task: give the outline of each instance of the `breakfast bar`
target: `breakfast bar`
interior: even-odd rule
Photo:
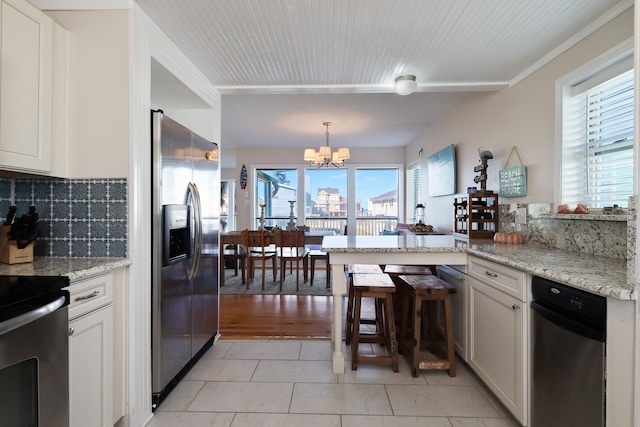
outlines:
[[[610,310],[617,306],[632,307],[625,303],[637,299],[634,275],[627,275],[627,260],[570,252],[560,249],[528,244],[496,244],[491,239],[471,240],[450,235],[422,235],[407,234],[395,236],[328,236],[323,238],[322,251],[329,253],[333,283],[332,288],[334,311],[332,338],[334,344],[333,373],[344,373],[344,357],[341,346],[343,323],[343,296],[347,291],[343,267],[353,264],[466,265],[469,256],[480,258],[519,270],[524,273],[541,277],[607,297]],[[614,334],[610,334],[609,345],[613,342]]]
[[[332,340],[334,344],[333,361],[333,373],[344,374],[344,356],[341,345],[342,341],[343,317],[343,297],[347,290],[344,269],[347,264],[403,264],[426,265],[446,264],[453,265],[465,265],[467,258],[466,249],[469,242],[465,239],[459,239],[449,235],[419,235],[407,234],[394,236],[328,236],[323,239],[322,250],[330,254],[329,256],[333,281],[332,291],[334,308],[332,331]]]

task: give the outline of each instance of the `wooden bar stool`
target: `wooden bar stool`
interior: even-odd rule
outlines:
[[[383,274],[382,270],[378,265],[360,264],[349,264],[347,267],[348,281],[347,279],[348,291],[348,300],[345,327],[345,341],[346,345],[350,345],[353,334],[353,322],[354,298],[352,282],[352,278],[354,274]],[[375,307],[376,315],[374,319],[364,318],[360,318],[360,324],[376,324],[377,330],[381,332],[381,325],[377,324],[376,323],[376,319],[381,318],[381,307],[376,301]]]
[[[455,293],[455,287],[433,275],[404,275],[398,277],[400,283],[398,287],[404,287],[402,302],[402,317],[398,345],[400,349],[408,351],[413,378],[418,378],[420,369],[430,369],[447,370],[449,375],[455,378],[455,358],[450,294]],[[437,305],[441,301],[444,308],[444,335],[442,339],[438,339],[437,322]],[[421,332],[423,300],[427,302],[428,330],[424,340]],[[426,348],[441,358],[434,360],[420,360],[420,348]]]
[[[384,364],[391,364],[393,371],[398,373],[398,352],[394,317],[392,296],[396,289],[395,285],[387,274],[354,274],[352,278],[352,286],[354,294],[353,336],[351,345],[352,361],[352,370],[356,370],[359,363]],[[381,303],[381,318],[376,320],[382,326],[381,331],[371,334],[360,334],[362,298],[374,298]],[[367,343],[383,343],[387,351],[387,355],[365,355],[359,354],[358,348],[360,342]]]
[[[400,332],[400,322],[402,315],[402,310],[401,303],[403,296],[404,287],[399,285],[398,280],[399,282],[398,276],[403,275],[424,275],[435,274],[435,266],[425,265],[402,265],[392,264],[382,266],[383,272],[390,275],[392,279],[398,288],[397,292],[394,296],[394,312],[397,326],[396,330]]]
[[[392,275],[424,275],[435,274],[435,266],[421,265],[385,265],[382,272]]]

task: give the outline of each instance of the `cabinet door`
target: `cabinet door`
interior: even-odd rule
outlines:
[[[470,328],[469,364],[487,385],[520,422],[526,425],[526,415],[524,403],[525,389],[527,382],[524,367],[525,348],[523,328],[526,304],[495,289],[472,277],[468,277]]]
[[[49,173],[51,165],[51,141],[52,63],[52,35],[53,21],[39,10],[24,0],[1,0],[0,5],[0,167],[11,170]]]
[[[70,427],[113,427],[113,403],[113,307],[109,305],[70,322],[69,356],[70,386]]]
[[[468,363],[468,346],[467,341],[468,337],[467,314],[467,292],[466,275],[452,268],[445,266],[437,266],[438,277],[456,287],[456,293],[451,295],[452,317],[454,340],[456,352]],[[444,321],[443,316],[438,315],[438,327],[443,330]]]

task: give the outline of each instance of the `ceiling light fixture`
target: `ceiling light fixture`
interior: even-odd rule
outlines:
[[[312,148],[306,148],[304,151],[304,160],[309,162],[310,165],[315,165],[319,168],[331,165],[339,168],[344,165],[345,160],[350,159],[350,153],[349,148],[340,148],[336,151],[332,152],[329,143],[329,126],[332,122],[323,122],[323,124],[326,128],[326,141],[325,146],[319,147],[318,151]]]
[[[406,95],[410,94],[415,91],[417,87],[416,78],[414,75],[404,75],[402,76],[398,76],[395,80],[395,92],[400,95]]]

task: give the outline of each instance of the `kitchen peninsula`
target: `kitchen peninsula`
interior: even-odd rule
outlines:
[[[470,240],[453,236],[413,235],[394,236],[330,236],[324,238],[322,250],[330,254],[333,281],[334,311],[332,338],[334,343],[333,373],[344,374],[344,355],[341,348],[343,325],[343,296],[347,291],[344,267],[349,264],[402,264],[459,266],[466,293],[470,288],[475,296],[482,291],[477,279],[492,281],[499,276],[490,269],[495,267],[499,273],[507,271],[518,285],[511,288],[505,288],[505,293],[513,293],[504,307],[496,307],[496,312],[509,313],[505,319],[520,319],[508,329],[516,335],[505,334],[503,349],[510,348],[514,353],[489,355],[494,361],[506,356],[505,364],[499,363],[514,379],[516,386],[500,398],[523,425],[528,425],[528,412],[529,331],[530,327],[531,277],[537,276],[607,297],[607,415],[608,425],[624,425],[633,411],[633,387],[629,371],[633,365],[634,303],[638,293],[632,280],[627,280],[627,260],[585,254],[532,244],[499,244],[487,239]],[[483,315],[478,312],[474,314],[473,295],[462,309],[470,311],[465,324],[470,334],[476,333],[474,320],[485,324]],[[474,370],[478,366],[471,343],[469,362]],[[498,385],[492,389],[498,396],[502,390]],[[503,350],[486,350],[491,353]],[[476,345],[483,345],[481,341],[476,341]]]
[[[469,240],[448,235],[444,236],[422,235],[401,235],[397,236],[329,236],[324,238],[322,250],[330,254],[333,282],[332,293],[334,297],[340,297],[346,293],[346,282],[344,276],[344,266],[352,263],[376,264],[467,265],[467,255],[472,255],[515,268],[524,272],[560,282],[605,296],[621,300],[635,300],[637,295],[633,284],[627,283],[626,261],[569,252],[562,250],[527,244],[521,245],[496,244],[490,240]],[[343,311],[341,298],[335,298],[334,303],[333,343],[341,343]],[[335,345],[334,360],[334,373],[344,373],[344,356],[339,345]]]

